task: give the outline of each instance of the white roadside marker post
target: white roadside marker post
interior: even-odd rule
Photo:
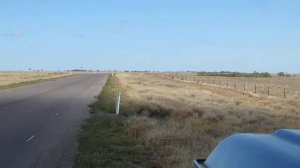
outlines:
[[[120,108],[120,107],[121,93],[122,92],[118,92],[117,96],[116,105],[116,113],[118,116]]]

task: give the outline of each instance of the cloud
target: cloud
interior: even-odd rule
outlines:
[[[122,27],[124,26],[119,25],[115,27],[110,29],[110,32],[115,34],[120,33],[121,33]],[[127,20],[119,20],[119,22],[117,23],[124,25],[126,28],[126,25],[130,24],[129,23],[129,21]]]
[[[74,33],[73,36],[74,38],[81,39],[84,37],[81,33]]]
[[[21,31],[20,31],[17,30],[12,32],[6,33],[3,35],[9,37],[19,38],[24,36],[24,33]]]
[[[209,45],[218,45],[218,42],[217,41],[209,40],[200,40],[199,43]]]
[[[119,23],[122,24],[126,25],[130,23],[129,22],[128,20],[120,20]]]
[[[111,31],[113,33],[119,33],[120,31],[120,29],[116,28],[112,28]]]

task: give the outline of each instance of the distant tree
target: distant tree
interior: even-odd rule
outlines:
[[[281,72],[280,71],[277,75],[281,77],[290,77],[291,75],[287,73]]]
[[[283,72],[279,72],[277,75],[281,77],[284,77],[285,75],[285,73]]]
[[[261,77],[271,77],[271,74],[270,74],[266,72],[262,73],[261,72]]]
[[[276,74],[279,76],[282,77],[290,77],[291,75],[287,73],[282,72],[280,72]]]

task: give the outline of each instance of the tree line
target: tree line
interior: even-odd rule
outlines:
[[[200,76],[216,76],[233,77],[272,77],[272,75],[270,73],[266,72],[259,73],[259,72],[248,73],[238,72],[223,71],[217,72],[212,72],[200,71],[202,72],[197,72],[197,75]]]

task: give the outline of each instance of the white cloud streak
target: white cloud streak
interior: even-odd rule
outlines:
[[[24,33],[21,31],[16,30],[12,32],[5,33],[4,36],[18,38],[20,38],[24,36]]]
[[[74,38],[81,39],[85,37],[80,33],[74,33],[73,36]]]

